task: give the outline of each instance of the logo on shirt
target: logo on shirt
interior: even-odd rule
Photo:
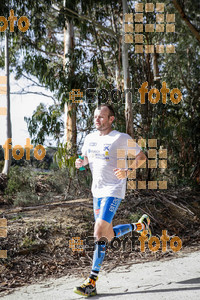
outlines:
[[[101,151],[97,150],[94,150],[88,149],[88,153],[99,153]]]
[[[104,156],[105,154],[105,159],[108,160],[109,160],[109,154],[110,144],[108,145],[104,145],[103,151],[105,151]]]
[[[89,143],[89,146],[96,146],[98,144],[96,143],[93,142]]]

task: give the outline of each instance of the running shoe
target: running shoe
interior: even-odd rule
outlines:
[[[147,230],[148,234],[147,232],[148,239],[150,239],[152,235],[150,227],[150,219],[148,215],[144,214],[138,221],[138,223],[143,223],[145,225],[145,229],[144,230]],[[137,232],[141,233],[143,232],[143,230],[143,229]]]
[[[73,291],[74,291],[74,293],[87,297],[91,296],[95,296],[97,294],[96,287],[96,280],[94,280],[90,278],[89,278],[87,279],[86,279],[84,283],[80,286],[79,287],[75,287]],[[98,280],[98,277],[97,278]]]

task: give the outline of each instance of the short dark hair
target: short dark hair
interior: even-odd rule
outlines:
[[[109,104],[100,104],[100,106],[99,104],[97,108],[100,109],[103,107],[107,107],[109,110],[109,118],[111,116],[115,116],[115,113],[113,107]]]

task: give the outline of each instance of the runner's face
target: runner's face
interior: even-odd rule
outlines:
[[[110,128],[112,128],[111,127],[113,120],[114,117],[110,116],[109,118],[109,109],[106,107],[101,107],[103,108],[97,109],[95,110],[94,115],[94,122],[97,130],[102,131],[106,130]]]

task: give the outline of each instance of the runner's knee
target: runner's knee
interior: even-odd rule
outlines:
[[[95,228],[94,233],[94,237],[98,240],[104,240],[104,237],[106,241],[108,237],[107,236],[107,232],[104,227],[103,229],[102,226],[97,226],[99,227]]]

